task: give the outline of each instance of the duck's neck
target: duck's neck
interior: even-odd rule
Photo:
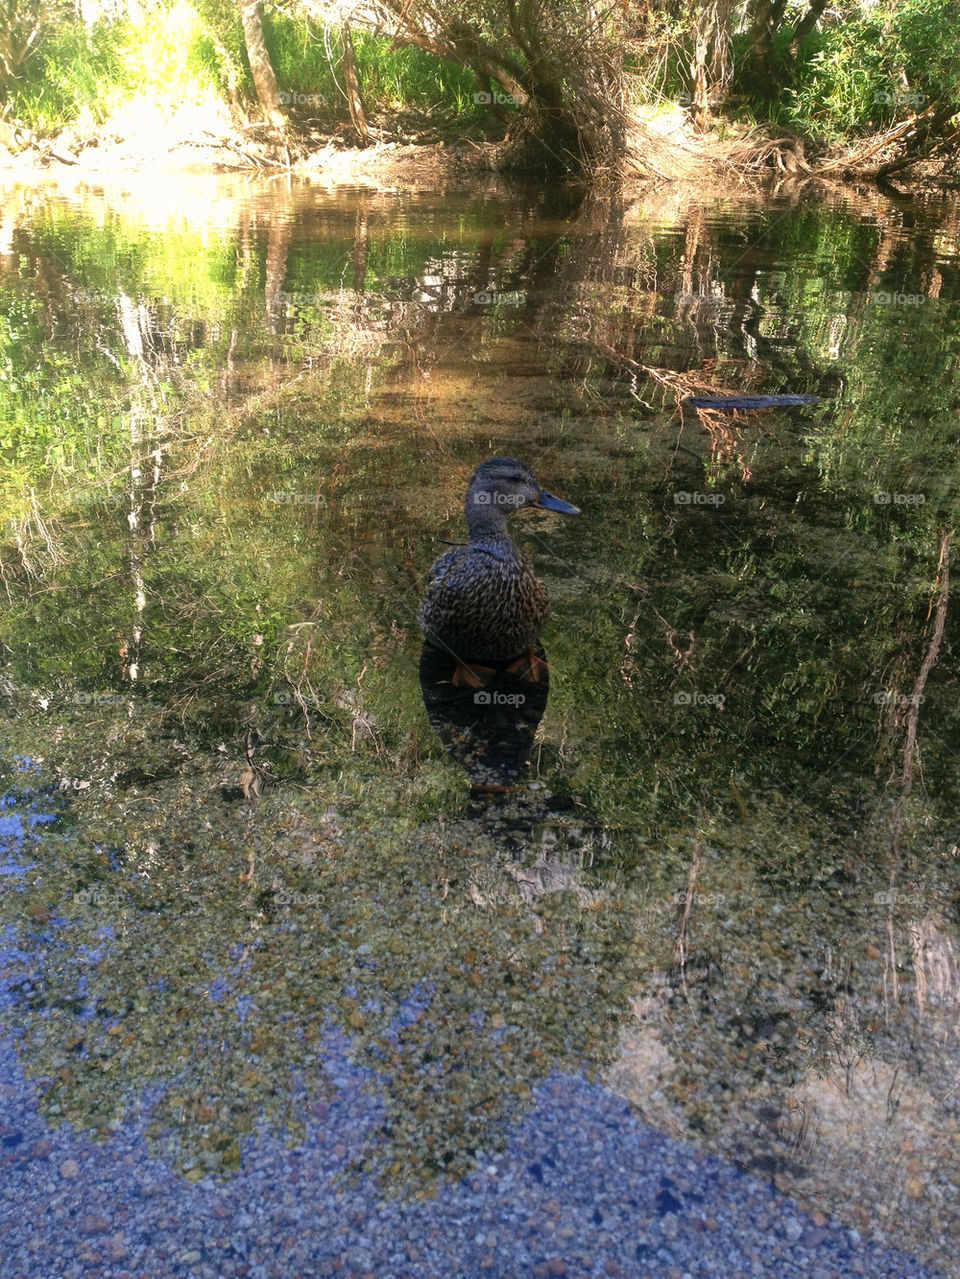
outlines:
[[[468,491],[465,503],[465,514],[470,542],[496,540],[510,540],[507,528],[507,520],[508,508],[493,502],[479,503],[474,500],[475,494]]]

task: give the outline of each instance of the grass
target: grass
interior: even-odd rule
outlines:
[[[123,55],[125,32],[123,24],[108,24],[100,22],[88,29],[72,24],[64,27],[46,44],[32,63],[12,99],[12,114],[42,134],[56,133],[83,115],[100,124],[129,89]]]
[[[230,72],[247,103],[257,100],[243,51],[243,37],[236,11],[213,0],[174,0],[144,11],[139,21],[102,21],[90,27],[74,20],[63,25],[44,45],[13,93],[8,112],[42,135],[53,135],[70,126],[96,127],[151,100],[155,114],[171,114],[185,104],[203,105],[215,97],[225,102]],[[365,32],[353,33],[357,70],[365,105],[371,111],[441,109],[453,115],[476,114],[474,75],[458,64],[443,62],[413,47],[396,48],[388,38]],[[265,35],[281,92],[292,95],[291,114],[318,118],[328,126],[348,117],[342,85],[340,33],[276,11],[265,18]]]

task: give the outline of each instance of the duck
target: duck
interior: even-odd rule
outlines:
[[[549,597],[545,585],[537,578],[529,561],[517,549],[507,530],[508,515],[529,506],[569,515],[578,515],[580,509],[543,489],[530,467],[513,457],[495,456],[477,465],[467,486],[464,507],[469,543],[447,550],[433,563],[418,614],[419,627],[427,644],[452,656],[457,662],[452,683],[481,688],[499,663],[517,678],[534,682],[544,677],[547,666],[533,650],[549,615]]]

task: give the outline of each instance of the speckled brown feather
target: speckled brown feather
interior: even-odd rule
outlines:
[[[544,584],[536,578],[529,562],[520,554],[506,531],[506,514],[520,506],[536,503],[542,493],[536,478],[522,463],[510,458],[491,458],[476,469],[468,487],[465,510],[470,536],[469,545],[449,550],[434,562],[419,613],[420,628],[428,642],[464,660],[498,662],[513,659],[535,644],[549,616],[549,598]]]

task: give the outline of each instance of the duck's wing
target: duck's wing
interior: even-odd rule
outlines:
[[[437,558],[428,571],[428,590],[442,583],[447,574],[461,561],[467,549],[466,547],[454,547]]]

